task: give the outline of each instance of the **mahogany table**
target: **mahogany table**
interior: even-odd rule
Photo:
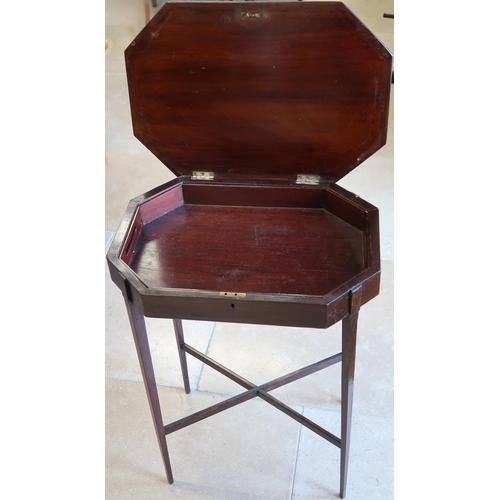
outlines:
[[[165,4],[125,51],[134,133],[178,178],[131,200],[107,255],[111,278],[122,291],[127,308],[168,482],[174,482],[165,438],[169,434],[250,399],[258,396],[341,449],[340,497],[345,497],[350,439],[358,312],[363,305],[379,293],[380,275],[378,209],[335,183],[386,143],[392,63],[392,55],[342,2],[202,2]],[[184,342],[182,319],[303,327],[326,328],[342,320],[342,352],[261,385],[255,385]],[[246,391],[183,419],[165,424],[161,413],[144,317],[173,318],[185,391],[190,392],[185,354],[195,357],[242,386]],[[335,436],[272,396],[270,391],[341,361],[342,365],[341,437]]]

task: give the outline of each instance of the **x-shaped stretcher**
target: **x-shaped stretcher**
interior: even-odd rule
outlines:
[[[168,482],[173,484],[173,475],[166,440],[167,435],[256,397],[259,397],[334,445],[341,449],[340,486],[340,497],[344,498],[346,493],[347,471],[350,442],[357,324],[361,295],[358,288],[350,291],[350,312],[342,321],[342,352],[329,357],[266,383],[257,386],[184,342],[182,321],[178,319],[173,320],[185,392],[189,395],[190,391],[186,353],[191,355],[248,390],[242,393],[166,425],[163,422],[144,317],[140,311],[130,302],[126,300],[127,308],[155,427],[157,438],[161,451]],[[342,361],[341,418],[341,438],[336,436],[272,396],[268,392],[331,366]]]

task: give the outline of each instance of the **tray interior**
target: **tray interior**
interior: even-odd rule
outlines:
[[[366,264],[364,233],[324,208],[316,206],[244,206],[189,203],[184,199],[165,214],[139,226],[138,234],[129,239],[134,242],[128,265],[148,287],[237,293],[324,296],[363,270]]]

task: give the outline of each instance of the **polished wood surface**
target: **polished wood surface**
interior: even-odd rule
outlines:
[[[240,207],[186,204],[143,227],[130,266],[150,288],[166,288],[189,289],[226,292],[289,294],[324,296],[360,272],[365,266],[363,233],[324,209]]]
[[[340,498],[345,498],[347,490],[347,483],[352,421],[352,416],[356,351],[358,318],[361,305],[361,287],[357,286],[351,290],[350,295],[349,315],[344,318],[342,322],[342,364],[341,387],[341,456],[340,479]]]
[[[144,317],[134,304],[129,301],[125,298],[125,302],[127,310],[142,374],[157,439],[159,445],[168,482],[173,484],[173,475],[165,436],[163,426],[163,421],[156,382]]]
[[[181,370],[183,378],[184,388],[187,395],[191,392],[190,385],[188,373],[188,369],[186,355],[184,348],[185,343],[184,340],[184,336],[182,322],[180,319],[175,319],[173,320],[177,346],[179,355]]]
[[[386,143],[392,55],[343,4],[336,2],[215,2],[168,3],[163,7],[125,51],[134,134],[176,175],[189,174],[193,171],[213,171],[217,175],[252,175],[293,178],[297,174],[316,174],[333,181],[340,179]]]
[[[180,178],[131,201],[108,255],[112,278],[121,289],[128,283],[127,295],[147,317],[181,318],[185,319],[325,328],[342,319],[348,313],[348,295],[350,288],[361,283],[363,304],[378,295],[380,279],[380,258],[377,208],[351,193],[335,185],[302,186],[286,184],[231,184],[190,180]]]

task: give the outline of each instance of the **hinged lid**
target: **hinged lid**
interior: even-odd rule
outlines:
[[[223,175],[237,175],[296,179],[297,175],[318,175],[327,180],[337,181],[385,144],[387,131],[392,55],[364,25],[341,2],[198,2],[166,3],[125,51],[134,134],[176,175],[188,175],[200,171]]]

